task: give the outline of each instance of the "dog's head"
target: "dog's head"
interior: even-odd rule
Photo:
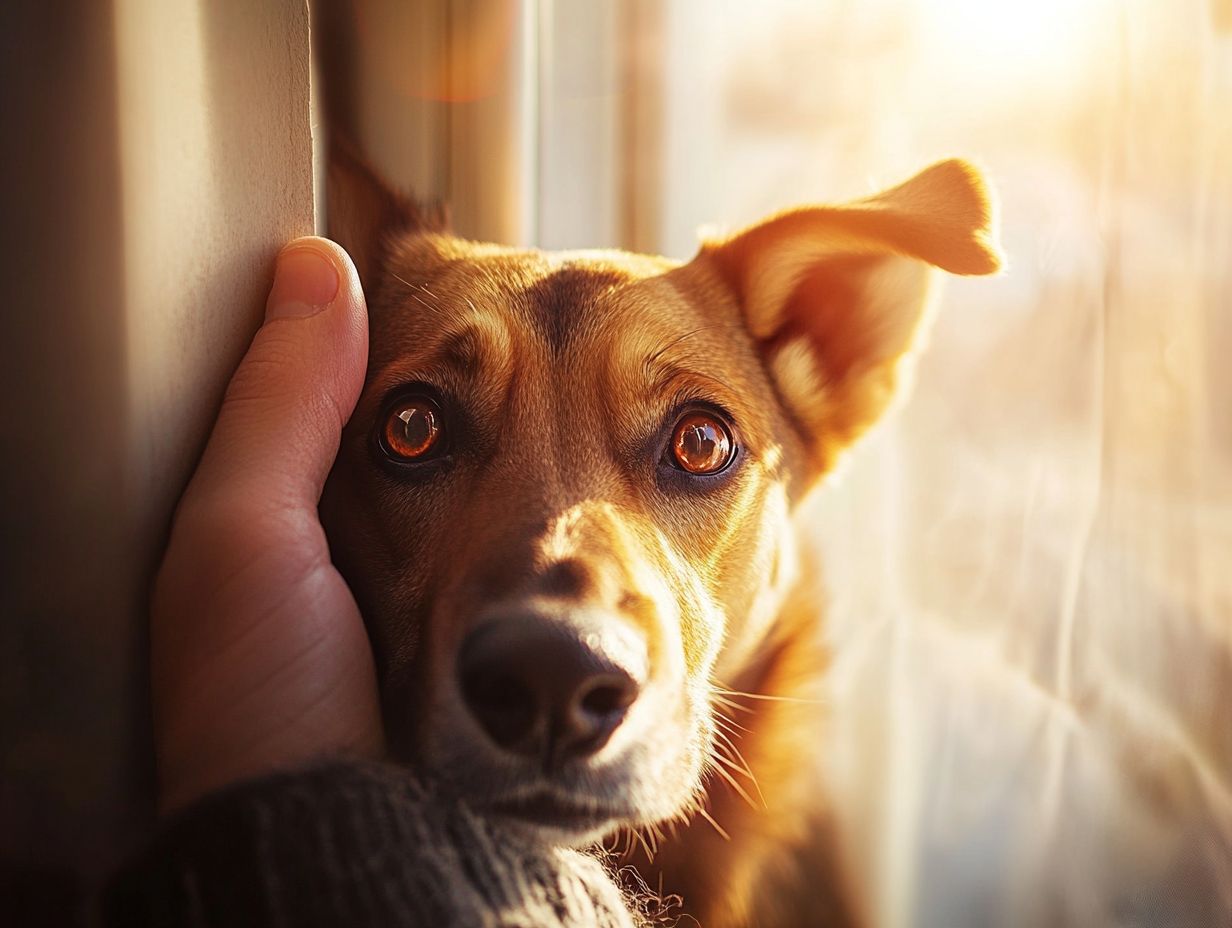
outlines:
[[[390,749],[476,804],[552,830],[558,839],[585,842],[617,824],[639,824],[671,817],[693,797],[711,748],[713,680],[730,679],[754,659],[794,578],[791,507],[891,402],[925,318],[933,269],[982,275],[998,268],[988,197],[975,169],[959,161],[940,162],[897,188],[845,206],[796,209],[704,246],[687,264],[618,252],[547,253],[471,243],[427,227],[414,208],[345,156],[331,167],[331,232],[355,258],[368,296],[372,344],[367,381],[321,505],[333,552],[368,621],[379,669]]]

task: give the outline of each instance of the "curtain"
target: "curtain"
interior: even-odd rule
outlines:
[[[673,0],[662,8],[659,167],[654,240],[637,244],[687,258],[703,222],[743,223],[785,205],[858,196],[899,180],[938,156],[961,155],[981,163],[999,193],[1008,271],[994,279],[949,281],[910,401],[856,452],[807,513],[823,542],[835,655],[835,726],[829,734],[840,812],[880,923],[892,926],[1232,925],[1232,152],[1232,3],[1195,0],[869,0],[834,2]]]

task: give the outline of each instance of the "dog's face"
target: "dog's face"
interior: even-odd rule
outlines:
[[[790,212],[704,249],[688,264],[615,252],[551,254],[481,245],[414,228],[410,210],[354,164],[335,164],[331,190],[332,232],[356,259],[369,298],[371,352],[367,381],[321,505],[333,552],[367,619],[381,676],[385,720],[392,752],[477,805],[552,831],[557,840],[587,842],[615,825],[661,821],[689,806],[711,752],[711,687],[753,663],[794,577],[792,504],[885,409],[921,321],[933,264],[964,274],[995,270],[988,203],[977,175],[959,162],[945,162],[883,196],[846,207]]]

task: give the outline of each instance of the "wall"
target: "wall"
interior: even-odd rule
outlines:
[[[0,306],[0,336],[5,352],[0,407],[0,505],[4,512],[0,589],[0,908],[0,921],[15,907],[50,923],[68,921],[77,900],[65,883],[75,873],[81,885],[116,858],[148,818],[151,781],[145,684],[145,591],[176,499],[204,437],[225,383],[260,318],[275,252],[287,239],[313,230],[308,16],[304,0],[255,4],[234,0],[84,0],[0,4],[0,103],[8,126],[0,152],[0,244],[4,250],[7,305]]]

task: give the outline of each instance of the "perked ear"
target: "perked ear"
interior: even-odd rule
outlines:
[[[327,225],[329,237],[346,249],[355,264],[365,290],[372,286],[384,260],[389,241],[397,235],[415,231],[444,232],[448,223],[442,207],[425,208],[393,189],[346,142],[336,139],[331,142],[327,183]]]
[[[699,259],[711,258],[740,302],[745,319],[784,402],[809,443],[817,476],[831,468],[838,454],[866,431],[886,410],[904,377],[906,363],[925,326],[935,268],[963,275],[991,274],[1001,267],[992,202],[978,169],[958,159],[936,163],[901,185],[865,199],[838,206],[810,207],[782,213],[725,239],[704,243]]]

